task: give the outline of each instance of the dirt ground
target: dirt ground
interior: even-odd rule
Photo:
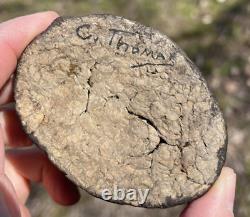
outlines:
[[[250,173],[250,132],[250,97],[250,2],[246,0],[156,0],[88,0],[84,1],[76,0],[0,0],[0,22],[18,16],[44,10],[54,10],[63,15],[85,15],[93,13],[110,13],[115,15],[124,16],[160,30],[168,35],[181,46],[202,71],[207,80],[223,111],[227,123],[229,138],[227,160],[226,164],[236,170],[238,176],[235,212],[236,217],[248,217],[250,213]],[[149,210],[107,203],[92,197],[83,192],[81,201],[76,205],[67,208],[56,205],[42,188],[37,184],[32,187],[32,193],[28,201],[32,216],[37,217],[49,216],[54,217],[60,216],[64,217],[93,216],[128,216],[132,217],[141,216],[178,216],[182,206],[164,210],[157,209]]]

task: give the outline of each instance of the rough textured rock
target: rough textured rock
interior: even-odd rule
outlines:
[[[59,18],[27,47],[18,65],[15,90],[16,108],[26,131],[36,143],[48,153],[49,158],[77,184],[91,194],[100,197],[103,189],[107,188],[113,190],[114,185],[127,189],[150,189],[145,204],[139,204],[138,200],[132,201],[126,200],[114,202],[146,207],[168,207],[187,202],[199,197],[209,189],[220,173],[226,154],[226,132],[223,117],[198,70],[180,49],[168,38],[159,32],[123,18],[106,15],[95,15],[84,17]]]

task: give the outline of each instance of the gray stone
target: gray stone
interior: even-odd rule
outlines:
[[[126,199],[119,201],[111,200],[111,202],[147,207],[168,207],[188,202],[204,194],[216,180],[225,161],[226,149],[226,131],[223,117],[204,80],[199,71],[178,46],[160,32],[123,18],[107,15],[91,15],[93,16],[60,18],[56,19],[49,28],[35,39],[27,48],[20,59],[17,70],[15,92],[16,108],[26,131],[36,143],[46,151],[50,159],[76,184],[94,196],[100,197],[104,188],[113,191],[114,185],[126,189],[150,189],[145,204],[139,204],[138,200],[131,201]]]

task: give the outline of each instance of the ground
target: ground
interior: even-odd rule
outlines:
[[[55,10],[62,15],[86,15],[92,13],[109,13],[126,17],[135,20],[159,30],[166,34],[180,45],[201,70],[206,78],[211,89],[218,101],[224,114],[227,123],[229,138],[227,160],[226,164],[234,168],[238,176],[235,215],[239,217],[247,217],[250,213],[248,205],[250,201],[250,133],[250,89],[250,31],[249,27],[250,21],[250,2],[246,0],[189,0],[185,1],[179,0],[89,0],[83,1],[75,0],[0,0],[0,22],[17,16],[44,10]],[[34,217],[43,216],[83,216],[108,216],[137,216],[141,215],[150,216],[177,216],[182,206],[166,210],[148,210],[110,204],[94,198],[84,193],[80,203],[70,208],[66,208],[53,204],[41,187],[37,185],[33,189],[32,194],[29,199],[28,204]]]

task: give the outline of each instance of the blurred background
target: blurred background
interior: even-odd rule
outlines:
[[[229,139],[227,160],[226,164],[236,170],[238,176],[235,212],[236,217],[250,217],[250,92],[250,0],[244,0],[130,0],[6,0],[0,0],[0,22],[18,16],[45,10],[55,10],[61,15],[85,15],[93,13],[109,13],[126,17],[159,30],[166,34],[176,42],[200,68],[206,78],[224,113],[227,122]],[[167,209],[159,209],[149,210],[106,203],[83,192],[81,201],[76,205],[67,208],[57,205],[50,199],[45,191],[38,185],[34,185],[28,203],[33,217],[75,217],[82,216],[91,217],[99,216],[106,217],[117,216],[121,217],[126,216],[135,217],[140,216],[151,217],[155,216],[159,217],[178,216],[183,206]]]

